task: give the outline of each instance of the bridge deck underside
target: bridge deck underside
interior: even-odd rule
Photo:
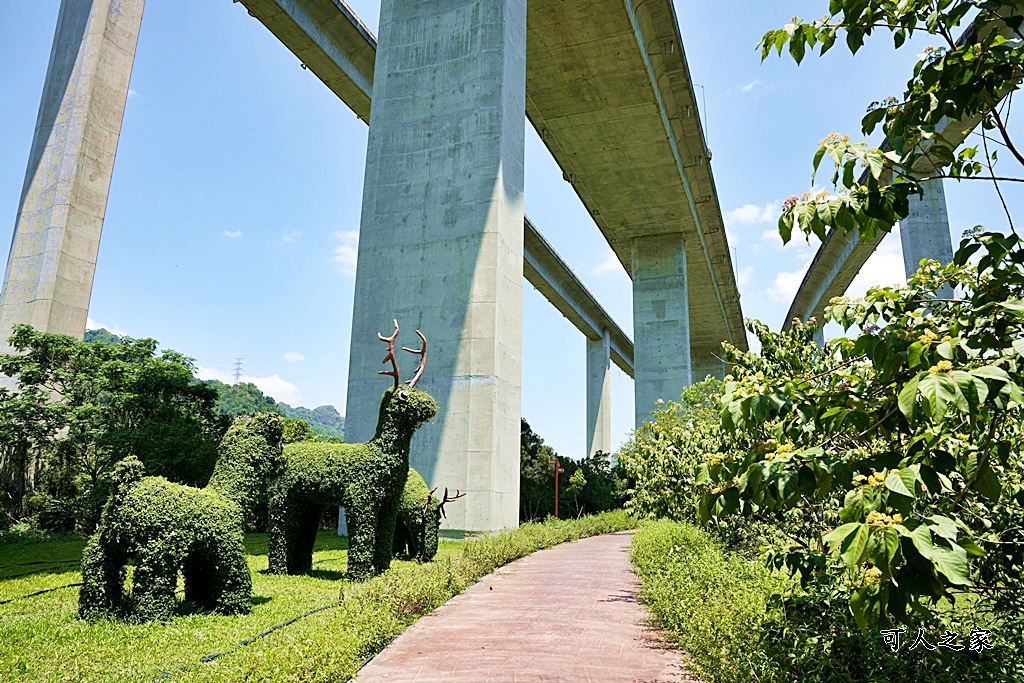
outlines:
[[[632,238],[682,232],[687,257],[691,343],[694,348],[716,348],[723,339],[746,349],[740,306],[721,215],[674,13],[668,0],[657,0],[643,4],[643,13],[633,19],[623,0],[531,0],[528,6],[527,61],[527,114],[628,273],[632,274]],[[680,165],[685,171],[690,193],[682,180]]]
[[[676,232],[683,235],[687,260],[691,350],[716,350],[724,339],[746,350],[738,292],[716,191],[680,35],[671,0],[647,0],[633,13],[631,0],[529,0],[527,23],[527,114],[627,272],[632,276],[632,238]],[[369,120],[376,41],[342,0],[241,0],[243,4],[364,120]]]

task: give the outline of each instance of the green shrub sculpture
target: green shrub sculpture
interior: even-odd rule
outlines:
[[[438,547],[439,531],[441,519],[444,514],[444,505],[466,495],[457,491],[455,497],[450,497],[446,487],[443,499],[439,500],[432,494],[437,490],[428,490],[427,485],[421,475],[414,469],[410,468],[401,499],[397,519],[393,546],[396,557],[402,557],[420,562],[429,562],[435,557]]]
[[[237,417],[221,442],[215,468],[207,487],[200,489],[173,483],[162,477],[145,477],[143,463],[132,455],[115,465],[111,493],[102,514],[99,529],[84,548],[82,564],[83,583],[79,600],[79,614],[83,619],[120,618],[133,622],[168,621],[174,616],[177,605],[175,591],[180,573],[184,578],[186,600],[199,608],[227,614],[247,614],[251,607],[251,578],[243,545],[244,522],[252,513],[258,494],[284,464],[281,446],[282,419],[276,414]],[[134,563],[130,592],[126,591],[127,564]]]
[[[390,362],[393,370],[380,372],[394,377],[395,385],[384,392],[380,405],[375,435],[369,442],[356,444],[302,443],[288,444],[285,449],[286,464],[283,474],[271,483],[269,493],[269,572],[277,574],[304,574],[312,569],[312,552],[319,521],[328,505],[345,507],[349,532],[348,577],[352,581],[364,580],[387,569],[393,556],[393,540],[400,499],[408,477],[410,443],[414,430],[437,414],[437,404],[429,394],[415,387],[426,365],[426,338],[417,330],[423,344],[420,350],[403,349],[421,356],[414,378],[405,385],[400,384],[393,343],[400,329],[396,320],[392,337],[377,336],[388,344],[388,354],[383,362]]]

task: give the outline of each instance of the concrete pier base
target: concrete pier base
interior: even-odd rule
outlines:
[[[943,183],[941,179],[921,183],[925,193],[922,199],[913,194],[910,198],[910,214],[899,223],[905,269],[908,278],[917,271],[922,259],[935,259],[945,264],[952,261],[953,251]]]
[[[403,328],[398,342],[418,348],[414,330],[421,329],[429,341],[426,371],[420,384],[438,400],[440,414],[415,434],[410,461],[430,485],[468,492],[468,497],[447,509],[446,529],[481,533],[518,525],[523,267],[523,217],[526,0],[383,0],[376,60],[356,277],[346,416],[346,441],[361,442],[373,436],[380,397],[390,379],[377,376],[386,347],[376,339],[377,330],[389,334],[395,317]],[[411,376],[416,360],[400,351],[403,379]]]
[[[15,324],[26,323],[41,331],[66,334],[83,338],[106,205],[145,0],[63,0],[61,5],[0,300],[0,353],[10,352],[7,341]]]
[[[678,399],[683,389],[691,383],[690,330],[685,250],[681,233],[634,238],[632,244],[635,389],[635,423],[638,428],[654,409],[658,398],[666,401]]]
[[[599,451],[611,454],[611,393],[610,384],[611,372],[610,339],[608,331],[604,330],[603,338],[596,340],[586,339],[587,397],[587,453],[592,455]]]

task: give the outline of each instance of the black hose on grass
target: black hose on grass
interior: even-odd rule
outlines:
[[[66,564],[79,563],[81,559],[72,559],[45,560],[33,561],[0,565],[0,570],[16,567],[52,564]]]
[[[242,641],[232,649],[224,653],[218,652],[214,652],[201,658],[198,663],[208,663],[226,654],[230,654],[278,630],[316,613],[335,608],[344,603],[340,601],[311,610],[301,615],[291,618],[268,629],[251,638]],[[162,680],[187,669],[190,665],[184,665],[175,669],[166,671],[158,675],[153,677],[152,681]]]
[[[18,573],[5,576],[0,576],[0,581],[8,580],[25,576],[41,573],[47,571],[48,567],[43,567],[41,568],[37,568]],[[77,565],[78,561],[71,562],[49,563],[49,566],[54,568],[64,566],[69,566],[73,564]]]
[[[79,587],[83,585],[83,584],[79,582],[65,585],[49,589],[34,592],[12,598],[6,600],[0,601],[0,605],[4,605],[15,601],[16,600],[28,598],[68,588]]]

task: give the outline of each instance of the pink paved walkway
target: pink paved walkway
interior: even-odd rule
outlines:
[[[597,683],[641,682],[646,683],[680,683],[690,680],[679,653],[666,649],[657,633],[643,627],[648,615],[636,599],[638,583],[632,572],[627,555],[630,532],[586,539],[544,550],[499,569],[412,626],[361,671],[356,683],[509,683],[532,682]]]

